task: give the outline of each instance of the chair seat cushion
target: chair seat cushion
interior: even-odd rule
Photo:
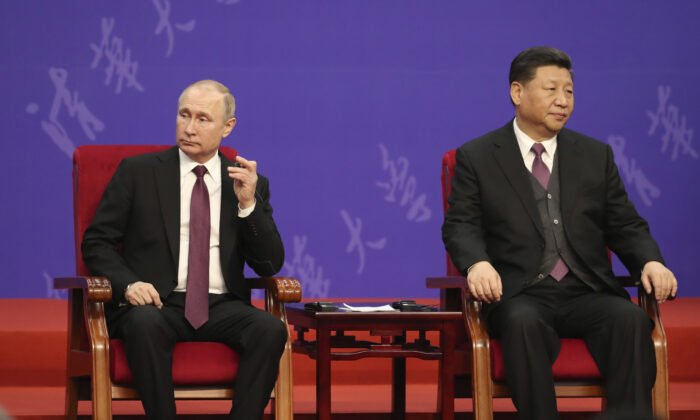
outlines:
[[[173,357],[173,379],[175,386],[232,385],[236,379],[239,360],[239,355],[225,344],[213,342],[179,342],[175,345]],[[122,385],[133,385],[133,377],[128,365],[123,341],[119,339],[110,339],[110,375],[113,382]]]
[[[555,380],[588,379],[597,379],[601,378],[600,372],[585,343],[582,339],[561,339],[562,345],[561,350],[552,368]],[[505,381],[505,370],[503,360],[503,352],[500,340],[492,339],[490,341],[491,364],[492,378],[497,381]]]

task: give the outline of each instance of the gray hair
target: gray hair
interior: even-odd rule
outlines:
[[[185,88],[180,95],[178,101],[178,107],[179,107],[185,94],[189,89],[197,87],[209,87],[222,94],[223,96],[223,111],[225,120],[227,120],[235,117],[235,100],[230,90],[224,85],[214,80],[205,79],[207,80],[201,80],[194,83]]]

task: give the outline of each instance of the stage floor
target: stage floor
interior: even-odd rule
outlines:
[[[64,393],[65,337],[67,311],[65,301],[48,299],[0,299],[0,404],[7,413],[18,419],[62,419]],[[670,399],[673,420],[700,419],[700,364],[697,360],[700,343],[700,298],[682,298],[662,305],[661,312],[669,343]],[[353,419],[373,420],[388,419],[390,407],[390,361],[383,359],[366,359],[355,362],[333,362],[332,409],[335,419]],[[437,385],[437,362],[413,360],[407,361],[407,420],[432,420],[436,407]],[[293,358],[294,376],[294,404],[295,418],[303,420],[314,418],[315,402],[315,361],[296,353]],[[224,418],[230,407],[230,401],[184,401],[177,404],[179,412],[184,419],[206,418]],[[578,399],[561,399],[560,410],[565,412],[564,419],[585,419],[600,408],[600,400]],[[115,418],[137,419],[143,416],[139,402],[114,402]],[[498,419],[516,419],[511,401],[499,398],[494,404]],[[456,404],[457,418],[471,418],[471,399],[457,399]],[[80,413],[86,416],[90,411],[89,403],[81,403]]]

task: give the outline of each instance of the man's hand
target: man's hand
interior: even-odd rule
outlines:
[[[489,303],[499,301],[502,295],[502,284],[500,276],[491,264],[487,261],[480,261],[473,265],[470,269],[467,276],[467,280],[471,294],[477,299]]]
[[[158,293],[152,284],[138,281],[131,284],[125,292],[125,298],[131,305],[136,306],[152,304],[160,309],[163,305],[161,301]]]
[[[652,285],[655,296],[655,299],[659,302],[663,302],[670,298],[675,298],[677,290],[677,280],[671,271],[658,261],[649,261],[644,266],[641,276],[641,280],[644,288],[647,294],[652,294]]]
[[[258,176],[257,175],[257,165],[256,161],[249,161],[237,155],[236,161],[241,167],[229,166],[228,169],[229,177],[234,180],[234,191],[239,201],[241,210],[251,207],[255,202],[255,193]]]

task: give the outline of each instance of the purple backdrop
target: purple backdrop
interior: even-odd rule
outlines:
[[[699,146],[694,139],[700,116],[697,41],[700,37],[700,3],[618,1],[565,2],[545,0],[531,2],[453,1],[278,1],[256,0],[50,1],[0,2],[0,34],[4,128],[2,199],[0,223],[2,266],[0,297],[60,297],[50,287],[52,276],[74,274],[70,154],[80,144],[174,143],[176,100],[182,88],[200,78],[214,78],[229,86],[236,97],[238,124],[226,143],[259,163],[259,170],[271,179],[272,205],[288,253],[283,273],[301,278],[306,297],[429,297],[437,294],[424,288],[424,277],[445,274],[444,249],[441,240],[440,158],[444,152],[505,123],[514,113],[508,97],[507,71],[511,60],[521,49],[536,45],[555,45],[571,54],[576,74],[576,109],[568,126],[612,144],[631,199],[648,220],[671,269],[678,275],[683,296],[700,296],[693,268],[699,253]]]

